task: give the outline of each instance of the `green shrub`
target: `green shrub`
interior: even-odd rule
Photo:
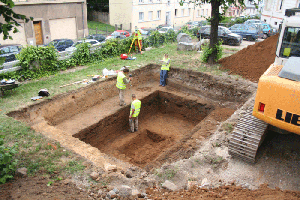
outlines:
[[[209,48],[209,44],[205,44],[207,45],[203,45],[203,53],[201,57],[202,61],[202,62],[207,63],[208,61],[209,56],[212,54],[213,50],[213,48]],[[222,41],[219,41],[218,44],[215,45],[215,49],[217,50],[217,55],[215,61],[216,62],[220,59],[222,58],[223,52]]]
[[[20,67],[21,65],[21,70],[17,72],[24,77],[23,78],[27,79],[31,78],[32,79],[37,79],[42,77],[51,75],[58,71],[57,65],[58,59],[58,54],[56,50],[52,47],[41,47],[29,46],[27,47],[22,49],[20,53],[16,56],[19,61]]]
[[[83,43],[76,45],[76,50],[73,54],[71,58],[74,62],[75,64],[74,66],[78,65],[82,65],[89,62],[90,60],[90,43],[84,42]]]
[[[15,145],[12,147],[5,147],[4,144],[4,136],[2,135],[0,135],[0,184],[2,184],[6,182],[8,180],[12,178],[15,172],[18,160],[14,159],[13,160],[13,156],[17,153],[17,145]]]
[[[79,65],[83,65],[89,62],[94,61],[100,61],[109,58],[113,57],[118,56],[123,53],[128,53],[132,42],[133,36],[120,40],[118,39],[111,39],[105,42],[101,47],[97,49],[91,55],[90,48],[90,43],[83,43],[76,46],[76,50],[73,54],[72,57],[64,60],[58,60],[58,54],[54,47],[38,47],[30,46],[23,49],[17,57],[20,62],[21,70],[14,72],[9,72],[0,74],[1,79],[5,78],[7,79],[12,78],[20,80],[25,79],[37,79],[42,77],[51,75],[56,73],[60,70],[65,70],[72,67]],[[150,46],[159,47],[166,43],[171,43],[176,41],[177,34],[173,31],[169,31],[168,33],[162,34],[157,31],[153,31],[149,37],[143,39],[143,46],[142,50]],[[132,53],[135,49],[135,46],[133,43],[131,51]]]

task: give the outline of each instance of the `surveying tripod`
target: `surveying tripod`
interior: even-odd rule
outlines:
[[[134,39],[133,37],[132,42],[129,49],[128,55],[129,55],[133,44],[136,40],[137,44],[136,46],[135,44],[135,50],[136,52],[136,47],[138,44],[138,48],[139,52],[142,52],[141,48],[143,47],[141,47],[142,39],[141,41],[138,37],[134,36]]]

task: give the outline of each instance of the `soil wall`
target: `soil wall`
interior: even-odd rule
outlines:
[[[147,119],[150,115],[154,115],[159,112],[164,113],[191,122],[195,125],[197,124],[209,114],[214,108],[213,106],[199,103],[195,101],[185,99],[172,94],[159,91],[155,91],[155,92],[141,100],[142,104],[141,108],[141,112],[139,118],[140,123]],[[98,122],[98,123],[84,129],[78,133],[73,136],[103,151],[106,147],[107,143],[112,141],[119,137],[123,130],[127,130],[129,126],[128,118],[130,109],[129,105],[119,110],[117,113],[116,113],[105,118]]]
[[[25,108],[8,113],[7,115],[26,122],[32,125],[40,122],[45,119],[50,126],[55,126],[88,109],[106,100],[118,95],[118,91],[115,85],[116,83],[116,76],[102,81],[96,82],[76,90],[71,91],[67,93],[54,96],[50,99],[45,99],[41,102],[35,103]],[[203,98],[224,102],[244,102],[251,94],[255,90],[256,86],[250,82],[242,80],[234,80],[230,78],[226,78],[210,75],[205,73],[188,70],[172,68],[169,75],[169,87],[182,92],[188,92],[193,95],[199,96]],[[131,72],[133,79],[131,89],[139,90],[141,85],[147,85],[159,83],[159,76],[160,66],[151,64]]]

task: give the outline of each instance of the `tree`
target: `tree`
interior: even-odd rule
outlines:
[[[105,12],[109,12],[109,0],[87,0],[87,9],[90,11],[94,10],[95,11]]]
[[[26,22],[26,23],[33,19],[32,17],[28,18],[24,15],[19,14],[15,13],[12,9],[15,5],[13,1],[14,0],[0,0],[1,3],[0,8],[0,15],[4,20],[6,22],[0,22],[0,34],[3,33],[3,39],[5,40],[9,38],[10,39],[12,39],[12,36],[8,34],[12,29],[14,34],[18,32],[17,26],[21,26],[18,21],[18,20],[22,20]]]
[[[179,5],[183,5],[183,3],[195,3],[196,5],[200,5],[206,3],[210,3],[211,5],[211,17],[210,21],[211,23],[210,42],[210,46],[208,46],[214,50],[212,52],[208,59],[208,63],[211,64],[215,63],[217,53],[217,49],[215,47],[218,42],[218,28],[219,22],[224,15],[226,10],[230,7],[229,6],[233,5],[237,7],[243,7],[244,5],[244,0],[196,0],[193,2],[191,1],[181,0]],[[220,13],[220,6],[223,11],[224,12]]]

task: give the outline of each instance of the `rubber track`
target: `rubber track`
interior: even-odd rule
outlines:
[[[250,110],[241,118],[240,118],[237,124],[232,133],[232,136],[229,142],[229,152],[232,156],[237,157],[245,161],[252,163],[256,162],[255,161],[256,154],[262,138],[267,128],[268,124],[256,118],[252,115],[252,110]]]

